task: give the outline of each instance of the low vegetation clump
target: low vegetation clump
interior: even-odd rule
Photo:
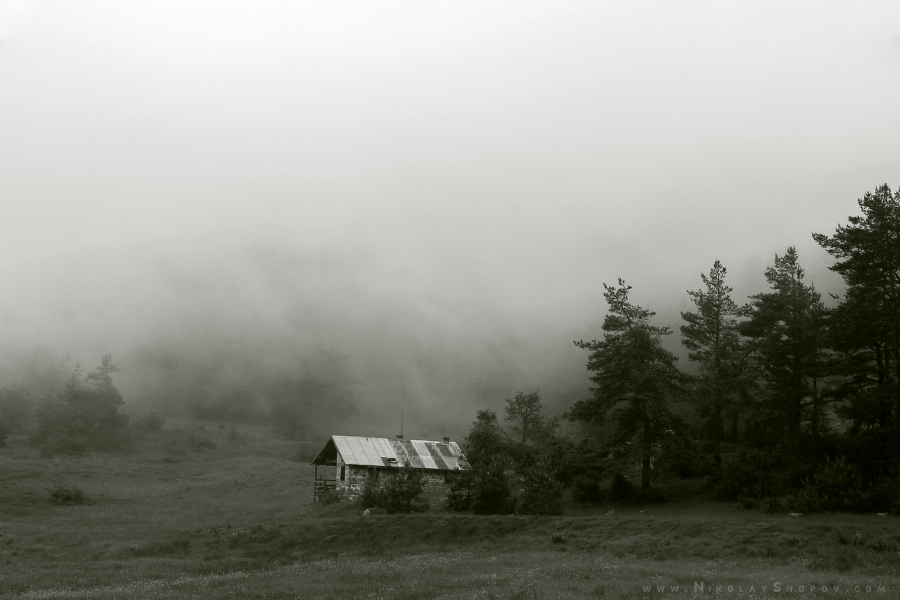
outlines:
[[[360,498],[362,507],[366,509],[376,507],[382,508],[389,514],[424,512],[428,510],[430,504],[421,497],[425,489],[425,482],[422,473],[407,464],[397,470],[377,478],[371,475],[365,482]]]
[[[204,434],[194,436],[193,434],[188,441],[189,447],[196,452],[201,452],[205,450],[214,450],[218,447],[215,442]]]
[[[772,454],[756,453],[749,454],[742,452],[731,461],[726,463],[716,478],[716,494],[718,498],[727,501],[760,500],[777,494],[789,488],[789,484],[783,477],[777,456]]]
[[[456,512],[464,512],[469,510],[471,506],[473,479],[473,474],[471,470],[467,470],[451,474],[448,484],[445,502],[445,509]]]
[[[83,489],[76,485],[57,485],[51,492],[49,496],[50,502],[60,505],[82,505],[90,502],[90,501]]]
[[[538,463],[527,469],[522,479],[522,487],[516,503],[516,512],[520,514],[547,515],[563,515],[562,486],[556,478],[552,467],[545,463]]]
[[[900,480],[896,477],[886,476],[867,481],[859,467],[849,462],[842,456],[835,458],[826,457],[825,461],[812,469],[812,473],[801,478],[800,486],[792,486],[792,464],[782,456],[767,454],[750,455],[743,453],[724,467],[716,484],[716,496],[723,500],[736,501],[744,508],[750,509],[759,508],[771,513],[814,513],[818,512],[893,513],[900,514]]]
[[[319,496],[318,501],[327,506],[328,505],[336,504],[345,500],[346,496],[342,490],[330,490]]]
[[[594,475],[580,474],[574,477],[571,485],[572,495],[573,499],[578,502],[588,504],[597,504],[601,502],[605,499],[605,495],[602,489],[602,478]]]
[[[515,498],[512,494],[506,465],[504,461],[499,459],[488,463],[475,466],[473,470],[473,487],[470,506],[472,512],[479,515],[498,514],[509,514],[515,511]]]
[[[900,480],[892,477],[885,477],[872,482],[865,482],[860,471],[855,465],[849,464],[841,457],[835,460],[827,460],[825,464],[818,466],[814,474],[805,480],[800,489],[785,498],[784,504],[788,510],[799,512],[848,512],[867,513],[890,512],[900,515]]]
[[[138,431],[149,432],[156,432],[161,430],[165,424],[165,418],[160,415],[157,411],[148,411],[139,414],[131,419],[131,426]]]
[[[634,485],[621,473],[616,473],[613,478],[610,490],[610,498],[613,502],[620,503],[626,502],[632,498]]]

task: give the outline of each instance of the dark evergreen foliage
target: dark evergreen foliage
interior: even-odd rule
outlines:
[[[653,326],[649,321],[655,313],[630,303],[629,296],[630,288],[620,278],[618,287],[604,285],[604,296],[610,308],[603,324],[603,340],[577,341],[576,346],[590,351],[587,368],[595,374],[590,379],[595,385],[591,398],[576,402],[566,415],[570,420],[604,423],[611,414],[618,425],[610,443],[621,462],[639,461],[642,466],[641,489],[648,489],[652,476],[652,463],[667,454],[669,444],[687,435],[686,423],[672,410],[671,401],[683,397],[683,376],[675,366],[676,357],[662,346],[662,337],[671,334],[670,328]]]
[[[475,514],[512,514],[515,509],[515,499],[512,493],[507,472],[507,464],[502,458],[488,462],[473,466],[473,483],[471,509]]]
[[[744,499],[758,500],[783,493],[790,489],[789,482],[783,471],[782,457],[777,453],[773,452],[765,453],[751,453],[741,452],[739,456],[725,463],[715,480],[717,498],[728,501],[738,501]]]
[[[522,488],[516,502],[516,512],[521,514],[544,515],[559,515],[563,514],[562,497],[562,486],[556,478],[552,466],[546,462],[539,462],[527,469],[522,479]]]
[[[361,491],[359,499],[362,507],[366,509],[378,506],[383,507],[382,490],[381,480],[373,476],[369,476],[364,482]]]
[[[363,485],[360,496],[360,502],[363,508],[381,507],[389,514],[419,512],[427,511],[429,506],[427,501],[421,498],[425,485],[424,476],[408,463],[402,467],[391,472],[382,473],[382,477],[377,477],[373,471]]]
[[[695,312],[688,311],[680,313],[686,324],[681,326],[682,343],[689,351],[689,359],[698,365],[699,374],[694,379],[694,399],[708,437],[711,441],[716,465],[721,468],[721,445],[726,433],[726,423],[732,423],[735,431],[737,422],[744,410],[750,387],[750,367],[748,347],[743,341],[738,330],[738,318],[747,314],[747,308],[738,306],[729,296],[733,289],[724,284],[726,269],[717,259],[708,276],[700,274],[705,289],[687,292],[696,308]]]
[[[429,506],[427,501],[421,498],[425,484],[424,478],[421,472],[407,463],[402,467],[386,476],[380,484],[380,504],[389,514],[419,512],[425,512]]]
[[[622,473],[616,473],[613,478],[610,488],[610,497],[613,502],[621,503],[630,500],[633,494],[633,484]]]
[[[823,411],[828,400],[822,393],[823,381],[827,374],[827,330],[826,311],[820,295],[813,286],[803,283],[804,274],[795,249],[790,246],[783,257],[776,256],[774,266],[766,269],[766,278],[772,291],[752,296],[749,319],[740,325],[742,333],[750,338],[753,355],[760,374],[762,389],[757,420],[763,424],[767,444],[785,442],[791,445],[799,442],[803,433],[802,423],[808,422],[813,443],[817,443],[823,426]]]
[[[501,456],[505,457],[510,454],[510,442],[509,438],[498,423],[496,413],[490,409],[478,410],[476,419],[471,430],[465,438],[465,454],[471,464],[475,465],[488,463]]]
[[[65,451],[79,452],[91,449],[110,449],[119,447],[128,441],[126,430],[127,417],[117,411],[125,403],[112,381],[112,374],[118,370],[110,355],[105,355],[96,370],[83,379],[77,369],[70,377],[61,392],[45,399],[38,408],[34,430],[31,441],[46,453]]]
[[[848,217],[848,225],[839,225],[833,235],[813,234],[814,239],[837,260],[830,269],[842,276],[847,287],[833,318],[835,347],[843,360],[839,373],[844,381],[837,397],[843,402],[838,412],[852,421],[854,443],[857,453],[867,454],[873,460],[895,463],[900,457],[896,445],[884,445],[885,436],[900,437],[900,190],[892,192],[889,186],[883,185],[857,201],[862,215]],[[865,451],[861,446],[870,441],[872,445]]]
[[[572,496],[575,501],[585,503],[599,503],[604,499],[604,495],[601,489],[601,478],[592,474],[586,473],[576,475],[571,482]]]
[[[457,512],[466,512],[470,510],[472,502],[473,486],[474,480],[472,470],[458,471],[452,475],[449,482],[447,495],[445,503],[445,507],[449,510]]]

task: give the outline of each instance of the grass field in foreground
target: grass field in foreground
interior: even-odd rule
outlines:
[[[321,444],[290,442],[261,430],[243,430],[236,441],[209,422],[202,430],[187,422],[149,436],[129,453],[42,458],[20,438],[0,451],[0,598],[118,598],[129,597],[288,598],[572,598],[691,597],[670,586],[721,585],[718,596],[739,598],[822,597],[850,596],[900,598],[900,520],[872,515],[773,515],[735,510],[734,505],[692,501],[642,508],[573,508],[566,517],[475,516],[444,513],[436,496],[430,514],[362,517],[360,508],[351,504],[324,506],[311,504],[312,468],[306,463]],[[50,489],[62,483],[80,485],[95,503],[81,506],[56,506],[48,501]],[[212,441],[215,448],[196,444],[200,438]]]

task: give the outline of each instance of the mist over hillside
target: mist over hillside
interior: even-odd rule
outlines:
[[[519,391],[539,388],[550,411],[559,414],[587,393],[589,383],[584,354],[571,341],[599,336],[605,310],[599,301],[602,277],[566,284],[557,281],[550,290],[540,282],[497,273],[498,287],[489,286],[484,270],[425,272],[386,263],[373,253],[291,251],[255,244],[185,255],[133,247],[130,254],[111,254],[89,249],[45,262],[37,272],[19,271],[17,288],[27,293],[3,299],[2,381],[23,383],[39,395],[60,387],[77,363],[87,371],[108,351],[121,369],[115,376],[129,412],[156,409],[173,414],[236,420],[266,419],[278,404],[293,398],[300,412],[284,427],[291,435],[319,437],[334,432],[368,435],[399,434],[402,403],[405,434],[416,437],[463,436],[479,408],[502,409],[505,400]],[[682,291],[698,285],[685,274],[679,290],[635,289],[638,300],[659,313],[655,320],[676,330],[666,343],[682,356],[677,330],[688,296]],[[762,290],[760,260],[752,256],[743,262],[760,272],[736,272],[734,287],[748,294]]]
[[[455,3],[452,7],[402,3],[321,5],[179,3],[123,8],[116,4],[68,5],[15,0],[0,10],[0,381],[25,383],[39,395],[61,384],[77,363],[89,371],[104,353],[112,353],[128,411],[154,406],[179,412],[223,396],[236,407],[325,387],[354,406],[332,420],[317,409],[324,430],[385,435],[398,432],[401,395],[407,400],[405,433],[414,436],[463,435],[478,408],[502,409],[504,398],[539,387],[550,411],[558,414],[587,393],[586,357],[571,341],[601,336],[603,285],[621,277],[634,286],[633,301],[658,313],[656,323],[678,329],[688,295],[717,258],[727,267],[737,302],[765,288],[764,269],[791,244],[820,291],[840,293],[840,285],[809,233],[830,231],[855,211],[854,199],[897,175],[898,79],[883,76],[896,67],[896,8],[753,3],[736,9],[699,2],[631,4]],[[676,333],[665,346],[685,358]]]

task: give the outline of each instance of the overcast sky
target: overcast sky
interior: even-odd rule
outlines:
[[[629,2],[71,2],[0,0],[0,343],[6,380],[35,349],[74,356],[92,367],[104,351],[114,353],[126,397],[152,397],[154,384],[140,357],[152,350],[213,361],[213,345],[256,363],[289,364],[295,355],[323,348],[346,356],[367,407],[346,432],[383,435],[400,380],[407,379],[421,437],[464,431],[477,406],[499,407],[517,390],[541,386],[550,404],[561,409],[586,392],[585,354],[571,340],[601,336],[603,282],[626,278],[636,302],[659,313],[657,322],[677,329],[688,295],[717,257],[724,261],[738,301],[764,289],[763,270],[792,243],[820,291],[841,291],[809,233],[830,232],[856,210],[855,200],[882,183],[900,186],[900,5],[896,2]]]

